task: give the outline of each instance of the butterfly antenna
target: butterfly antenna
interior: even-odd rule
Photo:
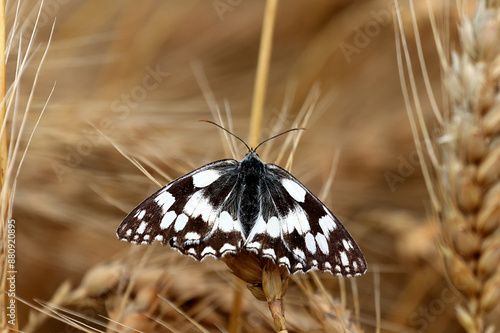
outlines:
[[[198,121],[200,122],[204,122],[212,124],[216,126],[225,131],[239,140],[246,146],[249,151],[251,151],[250,147],[246,144],[246,142],[231,132],[220,125],[214,122],[209,120],[202,119]]]
[[[301,130],[306,130],[306,128],[302,128],[302,127],[300,128],[296,128],[290,129],[288,130],[271,137],[265,140],[258,144],[256,148],[253,150],[255,151],[263,144],[266,142],[271,140],[282,135],[292,131]]]

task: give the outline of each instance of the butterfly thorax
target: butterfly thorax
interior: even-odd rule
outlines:
[[[245,238],[249,235],[250,231],[255,224],[261,209],[260,205],[256,204],[260,202],[261,188],[261,184],[265,170],[265,166],[253,149],[245,157],[240,163],[239,170],[240,191],[239,204],[240,209],[238,218],[241,224]]]

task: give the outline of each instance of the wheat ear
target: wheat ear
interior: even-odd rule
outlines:
[[[462,51],[452,53],[451,61],[446,69],[446,90],[449,97],[449,110],[443,116],[438,143],[439,165],[435,165],[436,192],[440,207],[437,209],[442,223],[443,239],[442,252],[450,282],[463,294],[463,302],[457,306],[457,318],[467,332],[486,332],[493,328],[487,328],[485,317],[500,301],[500,273],[498,269],[500,261],[500,56],[500,8],[479,0],[474,18],[463,16],[459,29],[459,34]]]

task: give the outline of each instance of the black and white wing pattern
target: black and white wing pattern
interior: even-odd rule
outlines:
[[[227,253],[236,253],[241,247],[243,242],[241,228],[235,219],[236,215],[235,208],[222,211],[222,207],[228,206],[231,200],[238,175],[237,169],[239,163],[235,160],[226,159],[214,162],[206,165],[171,182],[152,195],[131,211],[118,228],[117,235],[121,240],[136,244],[150,244],[155,240],[178,249],[182,253],[201,260],[207,256],[220,257]]]
[[[366,262],[359,248],[347,231],[323,203],[287,171],[273,164],[264,164],[253,149],[241,161],[227,159],[208,164],[171,182],[148,198],[132,211],[118,227],[117,235],[122,240],[137,244],[149,244],[156,240],[164,244],[168,244],[185,254],[201,260],[208,256],[219,258],[228,253],[237,253],[243,249],[271,259],[278,265],[284,265],[291,273],[304,272],[315,269],[345,276],[358,276],[366,271]]]
[[[285,265],[291,273],[304,272],[314,269],[331,272],[332,274],[346,276],[359,276],[366,272],[367,264],[361,251],[351,236],[343,226],[324,204],[292,175],[278,166],[271,164],[266,164],[266,170],[261,196],[261,212],[254,227],[245,244],[246,249],[274,260],[279,265]]]

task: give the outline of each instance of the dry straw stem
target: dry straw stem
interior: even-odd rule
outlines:
[[[479,1],[473,18],[464,15],[459,26],[459,36],[461,44],[461,51],[452,53],[451,62],[445,66],[446,81],[445,86],[449,101],[449,110],[443,113],[443,121],[439,127],[440,135],[437,139],[437,150],[440,164],[434,165],[435,186],[434,190],[439,204],[435,208],[440,217],[443,237],[442,252],[450,282],[463,294],[463,302],[457,308],[456,316],[467,332],[485,332],[492,329],[487,326],[486,317],[500,302],[500,203],[500,93],[498,88],[500,83],[500,9],[496,7],[489,7],[485,1]]]
[[[263,24],[259,53],[252,105],[249,139],[248,143],[251,147],[255,147],[259,141],[259,137],[263,115],[263,110],[265,99],[272,46],[272,40],[278,0],[268,0],[266,5]]]

